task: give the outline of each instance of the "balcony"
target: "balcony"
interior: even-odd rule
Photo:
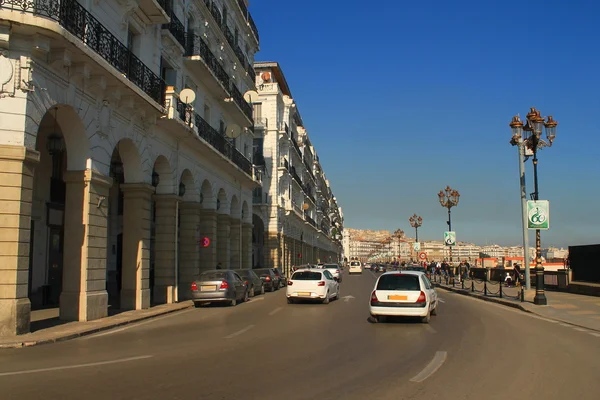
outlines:
[[[238,45],[233,34],[224,22],[220,11],[215,3],[211,0],[204,0],[204,3],[212,16],[216,24],[220,29],[239,61],[241,66],[248,74],[253,83],[256,77],[254,69]]]
[[[289,163],[287,159],[283,158],[279,165],[279,169],[281,169],[285,171],[289,172]]]
[[[202,68],[195,69],[198,71],[205,84],[220,96],[224,98],[231,98],[235,104],[234,107],[240,110],[247,120],[245,123],[239,123],[243,126],[247,125],[248,121],[253,125],[253,111],[251,106],[244,100],[243,96],[239,90],[231,80],[229,76],[214,54],[210,50],[208,45],[200,35],[188,35],[186,45],[186,61],[196,63],[200,60]]]
[[[237,2],[239,6],[241,11],[245,18],[249,26],[253,33],[257,43],[260,43],[260,40],[258,30],[253,20],[251,15],[248,10],[243,0],[238,0]]]
[[[175,15],[174,12],[171,12],[170,17],[170,22],[162,25],[162,29],[168,30],[173,36],[178,43],[185,49],[186,45],[186,34],[184,25],[181,22]]]
[[[317,226],[316,222],[309,216],[308,212],[305,211],[304,214],[305,219],[307,223],[308,223],[314,227],[316,228]]]
[[[302,156],[301,151],[296,139],[292,136],[291,135],[291,140],[293,145],[300,156]],[[286,126],[287,128],[287,125]]]
[[[75,0],[62,0],[59,5],[56,0],[39,0],[33,1],[11,0],[2,0],[0,4],[0,9],[7,9],[17,13],[29,13],[42,18],[46,18],[56,21],[60,26],[80,40],[88,47],[102,58],[157,103],[162,105],[163,89],[163,80],[156,74],[137,57],[91,14]],[[14,20],[21,20],[18,16]]]
[[[290,173],[294,179],[300,186],[301,188],[303,187],[301,179],[299,175],[298,175],[294,166],[293,165],[290,169]]]
[[[139,0],[138,5],[139,9],[148,17],[153,24],[159,24],[168,23],[170,20],[171,10],[171,2],[167,0]]]
[[[256,117],[256,116],[252,119],[254,119],[254,126],[255,130],[258,129],[266,129],[268,126],[268,119],[263,117]]]

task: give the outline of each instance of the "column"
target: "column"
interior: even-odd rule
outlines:
[[[80,321],[88,321],[106,317],[108,313],[108,294],[106,288],[107,220],[108,216],[108,203],[109,189],[112,184],[112,179],[101,175],[89,170],[83,171],[66,171],[63,177],[66,184],[66,194],[64,222],[63,274],[59,316],[61,320]]]
[[[253,225],[250,223],[243,223],[242,226],[242,268],[247,269],[253,269],[252,260],[252,235]]]
[[[230,269],[240,269],[241,249],[241,220],[230,217]]]
[[[266,236],[265,245],[265,266],[269,268],[279,268],[279,242],[278,233],[268,232]]]
[[[217,215],[215,210],[205,209],[200,210],[200,220],[199,233],[200,239],[205,237],[209,239],[210,243],[208,247],[200,247],[199,252],[199,259],[200,271],[216,269],[217,261]]]
[[[221,263],[223,269],[230,269],[230,219],[229,215],[223,214],[217,214],[217,244],[216,242],[217,250],[217,263]]]
[[[201,204],[196,202],[181,202],[180,207],[179,239],[180,243],[178,256],[179,264],[179,280],[178,284],[179,290],[179,301],[191,299],[190,284],[199,275],[200,247],[199,243],[200,219]]]
[[[30,316],[31,306],[28,296],[28,289],[30,238],[30,227],[34,169],[35,165],[39,162],[39,153],[21,146],[0,145],[0,336],[9,336],[28,333],[30,329]]]
[[[151,214],[151,199],[155,188],[145,183],[130,183],[120,185],[124,195],[123,233],[122,272],[121,309],[128,310],[146,309],[150,307],[149,268],[150,262],[150,236]]]
[[[176,301],[175,291],[177,287],[176,280],[177,270],[176,272],[177,222],[177,211],[179,199],[176,195],[170,194],[163,194],[159,195],[154,195],[155,207],[155,227],[154,250],[154,276],[153,299],[156,304],[169,304]]]

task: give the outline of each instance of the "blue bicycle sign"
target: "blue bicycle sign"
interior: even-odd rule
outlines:
[[[538,229],[549,230],[549,201],[545,200],[532,200],[527,202],[527,207],[528,229]]]

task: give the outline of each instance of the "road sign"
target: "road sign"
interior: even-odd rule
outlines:
[[[427,254],[424,252],[420,252],[418,256],[421,261],[425,261],[427,258]]]
[[[202,247],[206,248],[207,247],[210,245],[210,239],[208,237],[204,237],[201,239],[201,243]]]
[[[527,207],[528,229],[534,229],[549,230],[549,201],[545,200],[528,200],[527,203]]]
[[[421,248],[420,243],[421,242],[414,242],[413,245],[413,250],[416,252],[420,251]]]
[[[447,246],[455,246],[456,244],[456,233],[453,231],[448,231],[444,232],[444,244]]]

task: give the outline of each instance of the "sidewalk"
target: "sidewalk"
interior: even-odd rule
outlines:
[[[474,293],[471,287],[471,280],[466,280],[464,290],[458,282],[454,287],[450,285],[435,283],[437,287],[483,300],[497,303],[516,308],[546,318],[572,325],[593,330],[600,332],[600,297],[587,296],[555,291],[545,291],[548,305],[542,306],[533,304],[533,299],[535,295],[535,288],[524,292],[524,302],[520,302],[520,289],[502,287],[503,298],[499,298],[499,286],[497,282],[488,282],[488,296],[483,295],[484,287],[483,282],[477,281],[474,285]]]
[[[193,301],[185,301],[185,302],[155,306],[149,309],[142,310],[126,311],[109,317],[87,322],[70,322],[41,329],[27,334],[9,337],[0,337],[0,349],[7,348],[17,348],[57,342],[71,339],[92,334],[117,327],[190,308],[194,306]],[[56,308],[52,310],[40,310],[44,314],[42,318],[52,318],[54,313],[56,313]],[[32,317],[32,324],[38,322],[35,317]]]

